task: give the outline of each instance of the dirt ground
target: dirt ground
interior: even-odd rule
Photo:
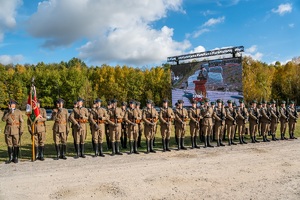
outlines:
[[[270,199],[300,199],[300,139],[296,140],[232,146],[216,148],[181,151],[173,151],[169,153],[158,152],[154,154],[125,155],[112,157],[108,155],[104,158],[88,156],[84,159],[75,159],[69,156],[67,160],[55,161],[48,157],[44,162],[38,161],[34,162],[24,161],[17,164],[0,164],[0,199],[132,199]]]

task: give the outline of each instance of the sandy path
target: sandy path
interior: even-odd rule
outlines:
[[[300,199],[300,140],[242,145],[219,148],[182,151],[173,151],[169,153],[158,152],[154,154],[127,155],[101,158],[94,158],[89,156],[85,159],[74,159],[70,157],[66,160],[55,161],[49,158],[43,162],[39,161],[33,163],[28,161],[17,164],[0,164],[0,199],[111,199],[115,198],[122,199]]]

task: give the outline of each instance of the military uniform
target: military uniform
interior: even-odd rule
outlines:
[[[137,150],[138,132],[138,125],[140,122],[142,117],[138,111],[135,107],[136,103],[134,101],[130,101],[130,108],[128,108],[125,114],[125,121],[127,124],[127,131],[130,142],[130,154],[135,153],[135,154],[139,154],[138,150]]]
[[[32,130],[32,123],[30,119],[31,118],[28,118],[27,123],[28,130],[32,136],[33,133],[34,135],[34,141],[35,147],[36,159],[42,160],[43,162],[44,158],[44,143],[46,140],[46,126],[45,122],[47,121],[47,117],[46,110],[43,108],[39,108],[40,115],[38,116],[34,125],[34,133]],[[38,103],[39,104],[40,104],[39,100]]]
[[[260,109],[256,108],[256,101],[253,101],[251,107],[250,109],[249,107],[249,121],[250,131],[250,135],[252,143],[256,143],[254,142],[260,143],[258,142],[260,141],[256,140],[256,136],[258,129],[260,114],[259,110]]]
[[[127,127],[127,123],[124,119],[121,124],[122,129],[121,133],[122,131],[121,138],[121,144],[122,148],[126,149],[127,147],[127,140],[128,136]],[[126,110],[127,103],[126,102],[122,102],[121,104],[122,108],[121,106],[122,112],[122,116],[124,116],[125,118]]]
[[[144,124],[142,118],[141,120],[138,124],[138,136],[137,147],[140,147],[138,148],[142,147],[141,144],[141,138],[144,131]],[[140,116],[142,116],[142,110],[140,108],[140,102],[136,102],[136,108]]]
[[[112,155],[118,154],[116,155],[122,155],[122,153],[120,151],[120,141],[121,133],[122,129],[121,124],[123,122],[124,118],[124,114],[121,108],[117,107],[117,103],[118,101],[114,99],[114,100],[111,101],[112,105],[112,108],[108,110],[108,117],[107,121],[109,125],[110,137],[112,149]]]
[[[269,130],[269,128],[271,121],[269,110],[266,107],[266,102],[264,101],[261,103],[263,104],[260,110],[260,114],[261,116],[260,120],[261,128],[261,134],[263,138],[263,142],[270,142],[267,138],[267,134]]]
[[[248,111],[244,105],[244,101],[242,100],[240,100],[240,106],[236,108],[237,117],[236,118],[237,129],[238,131],[240,144],[247,144],[244,139],[244,136],[246,132],[246,125],[248,121],[249,117]]]
[[[144,126],[144,132],[146,140],[147,148],[147,153],[151,152],[156,153],[156,152],[153,148],[153,141],[155,134],[155,130],[156,124],[158,120],[158,114],[155,108],[152,107],[152,102],[153,101],[149,100],[147,102],[147,108],[144,109],[142,114],[142,118],[145,123]]]
[[[68,110],[64,108],[63,107],[64,100],[62,99],[58,99],[56,103],[58,104],[58,108],[53,110],[52,115],[52,120],[54,120],[53,129],[52,127],[53,133],[53,138],[55,145],[56,152],[57,154],[57,158],[67,159],[65,155],[66,155],[67,136],[68,136],[69,131],[68,114]]]
[[[273,142],[274,141],[279,140],[276,137],[277,126],[279,122],[279,118],[280,118],[279,112],[276,106],[275,105],[276,102],[274,101],[270,103],[272,104],[271,107],[269,109],[271,121],[270,128],[271,133],[272,137]]]
[[[290,107],[288,109],[289,116],[288,119],[288,123],[289,129],[288,127],[290,139],[298,139],[294,136],[295,126],[296,122],[297,124],[298,114],[294,106],[294,102],[292,100],[290,103]]]
[[[227,130],[228,143],[229,147],[231,145],[235,145],[237,144],[233,142],[235,131],[236,122],[236,118],[237,114],[236,115],[236,110],[231,106],[229,105],[232,105],[232,101],[230,100],[227,101],[227,102],[229,106],[226,109],[226,118],[225,122]]]
[[[15,108],[17,102],[13,100],[10,100],[9,105],[10,105],[9,110],[9,111],[4,112],[2,119],[2,121],[6,123],[4,131],[5,137],[5,141],[7,145],[8,149],[8,153],[9,159],[6,163],[12,163],[10,162],[18,163],[19,145],[19,141],[24,129],[23,124],[23,119],[22,112],[18,109]]]
[[[204,105],[202,111],[201,109],[201,114],[203,118],[202,121],[202,126],[204,138],[204,148],[209,147],[213,147],[210,143],[210,138],[212,133],[213,127],[213,122],[212,118],[214,114],[214,112],[213,108],[208,105],[209,99],[206,99],[205,102],[206,105]]]
[[[225,125],[225,121],[226,115],[225,109],[223,107],[222,102],[219,98],[217,101],[218,106],[215,107],[213,117],[215,122],[214,127],[215,138],[217,141],[217,146],[225,146],[222,142]]]
[[[107,149],[111,149],[112,148],[111,144],[110,135],[109,126],[110,126],[108,122],[107,121],[106,119],[105,126],[105,132],[107,147]],[[111,108],[111,102],[109,102],[111,101],[107,102],[107,106],[106,110],[107,114],[108,112]]]
[[[189,109],[189,113],[190,123],[189,122],[190,128],[191,139],[192,147],[190,148],[200,148],[197,144],[197,138],[199,134],[200,128],[200,119],[202,119],[201,112],[200,108],[197,108],[197,101],[192,101],[192,108]]]
[[[105,123],[108,117],[106,110],[103,108],[102,108],[100,103],[103,102],[99,99],[97,99],[93,102],[96,103],[96,108],[93,108],[89,116],[89,120],[91,124],[91,129],[94,146],[95,156],[96,158],[99,154],[102,157],[104,157],[103,150],[103,140],[105,132]]]
[[[283,101],[281,106],[280,109],[280,126],[281,140],[287,140],[287,138],[285,136],[286,129],[288,124],[289,118],[288,120],[289,114],[287,108],[285,106],[285,101]]]
[[[184,146],[184,141],[186,129],[186,123],[188,120],[188,113],[186,109],[182,107],[184,102],[182,100],[178,100],[178,108],[176,108],[174,113],[175,115],[175,135],[177,139],[178,143],[178,150],[182,149],[184,150],[188,149]]]
[[[163,151],[171,151],[169,148],[169,144],[172,131],[172,123],[175,117],[174,113],[172,109],[173,108],[168,107],[167,102],[168,104],[168,100],[164,99],[163,102],[164,106],[160,108],[159,116],[160,122],[161,133],[162,139]]]
[[[73,141],[75,152],[76,154],[77,150],[77,147],[75,139],[75,127],[77,123],[75,125],[69,118],[69,121],[71,124],[72,133]],[[73,109],[77,107],[77,101],[74,101],[73,104],[74,105]]]

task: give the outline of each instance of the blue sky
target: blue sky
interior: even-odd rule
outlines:
[[[82,59],[86,64],[99,66],[103,64],[120,65],[124,64],[137,67],[159,65],[166,62],[167,57],[177,55],[214,49],[218,48],[243,45],[245,49],[244,55],[248,55],[258,60],[268,63],[279,61],[284,63],[300,55],[300,1],[292,0],[175,0],[52,0],[45,1],[31,0],[0,0],[1,9],[0,14],[0,63],[6,64],[10,63],[33,64],[40,62],[50,63],[63,61],[67,61],[74,57]]]

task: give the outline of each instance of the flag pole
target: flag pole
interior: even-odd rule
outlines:
[[[32,162],[36,161],[35,160],[35,148],[34,139],[35,129],[34,122],[31,121],[32,138]],[[32,82],[32,83],[30,95],[31,101],[30,100],[31,106],[32,111],[33,113],[32,100],[32,95],[34,87],[33,83],[33,79]]]

